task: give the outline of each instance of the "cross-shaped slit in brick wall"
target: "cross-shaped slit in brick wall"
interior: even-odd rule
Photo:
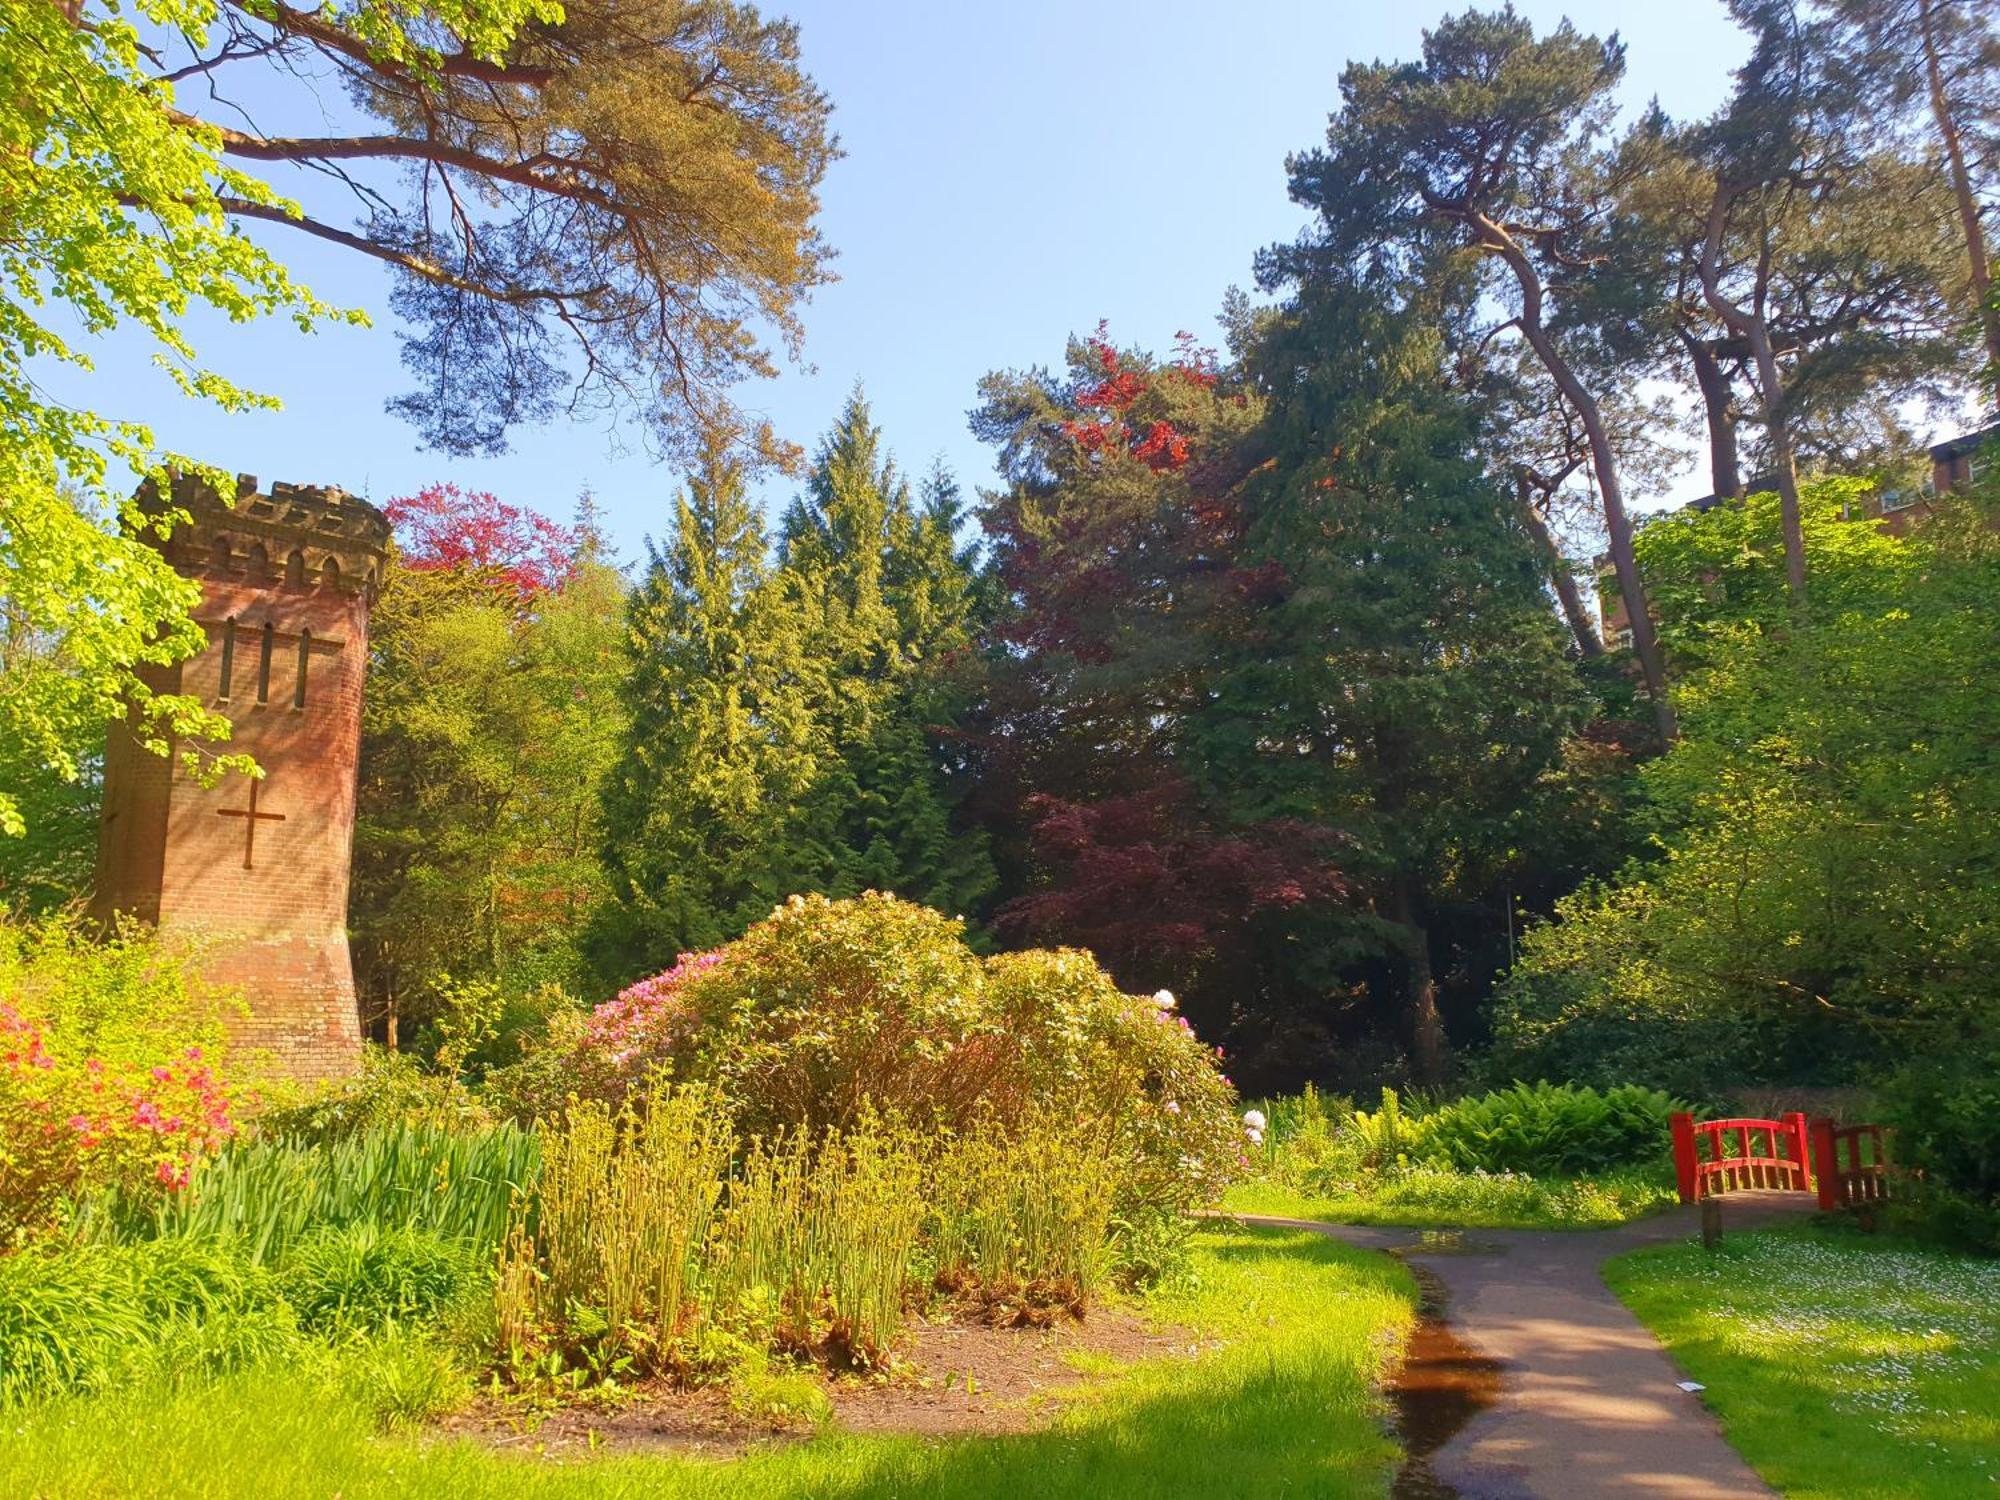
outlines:
[[[252,778],[249,785],[249,804],[247,809],[218,809],[218,815],[245,818],[246,838],[243,866],[246,870],[253,868],[254,843],[255,827],[259,821],[284,821],[286,815],[259,811],[257,805],[260,780]]]

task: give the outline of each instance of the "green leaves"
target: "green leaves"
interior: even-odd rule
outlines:
[[[1850,485],[1809,486],[1801,499],[1816,588],[1808,615],[1786,611],[1776,506],[1769,496],[1649,528],[1642,545],[1692,670],[1677,693],[1687,731],[1681,743],[1642,771],[1643,817],[1654,833],[1655,853],[1559,903],[1556,923],[1534,930],[1497,1008],[1498,1067],[1527,1076],[1638,1078],[1705,1093],[1736,1083],[1853,1080],[1928,1047],[1952,1048],[1991,1008],[1991,975],[2000,964],[2000,888],[1992,867],[2000,839],[2000,708],[1986,681],[2000,652],[2000,566],[1993,535],[1971,507],[1955,501],[1905,537],[1884,536],[1869,519],[1839,520]]]
[[[1591,1088],[1543,1083],[1515,1085],[1445,1105],[1423,1119],[1426,1152],[1463,1170],[1514,1171],[1540,1175],[1573,1175],[1629,1166],[1662,1165],[1670,1153],[1669,1116],[1678,1105],[1667,1093],[1633,1085],[1613,1087],[1601,1093]]]
[[[0,725],[18,776],[37,765],[72,781],[130,701],[139,736],[161,752],[176,739],[202,768],[206,743],[228,738],[227,719],[141,675],[146,667],[167,668],[201,648],[206,638],[186,615],[198,595],[144,540],[172,529],[172,513],[148,515],[110,492],[119,468],[162,480],[169,465],[208,472],[184,456],[160,452],[148,428],[51,398],[41,383],[48,362],[90,371],[88,349],[58,331],[66,323],[89,335],[136,325],[157,345],[156,362],[187,394],[233,411],[276,405],[201,364],[181,321],[204,303],[236,322],[283,312],[307,329],[327,319],[360,320],[315,299],[255,244],[232,230],[219,201],[224,194],[279,206],[271,191],[220,164],[214,131],[190,127],[173,113],[171,88],[146,78],[132,11],[117,0],[91,6],[90,24],[72,24],[56,3],[13,4],[0,19],[0,344],[0,596],[5,602],[6,671]],[[144,0],[135,10],[146,22],[202,38],[215,15],[205,0]],[[0,784],[0,834],[25,831],[16,785]]]

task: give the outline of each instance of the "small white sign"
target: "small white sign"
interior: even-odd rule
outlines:
[[[1704,1391],[1706,1387],[1700,1383],[1689,1380],[1676,1382],[1678,1388],[1685,1392],[1696,1393]]]

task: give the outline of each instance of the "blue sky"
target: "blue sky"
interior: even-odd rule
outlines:
[[[807,307],[807,365],[743,392],[787,437],[810,447],[859,379],[901,463],[914,471],[941,455],[969,490],[990,481],[990,454],[967,433],[965,415],[984,371],[1057,361],[1067,335],[1107,319],[1119,340],[1163,347],[1183,327],[1209,339],[1224,290],[1249,283],[1253,252],[1297,232],[1303,217],[1285,196],[1284,157],[1321,139],[1347,60],[1413,56],[1434,6],[1274,1],[971,5],[944,0],[793,0],[768,6],[800,21],[805,63],[832,98],[846,155],[828,174],[822,222],[841,276]],[[262,237],[324,298],[373,310],[378,326],[301,336],[286,322],[236,327],[210,318],[191,326],[210,364],[285,401],[281,413],[227,417],[182,398],[153,370],[136,340],[108,340],[84,394],[98,410],[152,423],[162,443],[268,480],[338,483],[378,501],[447,478],[564,516],[587,485],[624,557],[663,529],[678,475],[651,462],[634,436],[579,422],[521,430],[507,456],[468,461],[425,452],[382,402],[406,388],[386,307],[387,273],[373,262],[274,228]],[[1628,44],[1628,105],[1656,96],[1673,115],[1702,114],[1719,104],[1745,48],[1718,1],[1531,3],[1518,6],[1543,29],[1566,14],[1583,30],[1621,32]],[[1703,487],[1692,474],[1655,501],[1692,495]],[[778,478],[764,495],[776,507],[794,487]]]

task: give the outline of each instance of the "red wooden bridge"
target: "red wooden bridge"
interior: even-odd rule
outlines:
[[[1809,1122],[1803,1113],[1791,1112],[1777,1119],[1734,1118],[1699,1121],[1689,1112],[1676,1112],[1670,1119],[1680,1201],[1691,1203],[1741,1190],[1775,1189],[1817,1193],[1821,1208],[1829,1210],[1876,1202],[1888,1197],[1888,1163],[1884,1128],[1873,1123],[1840,1127],[1825,1119]]]

